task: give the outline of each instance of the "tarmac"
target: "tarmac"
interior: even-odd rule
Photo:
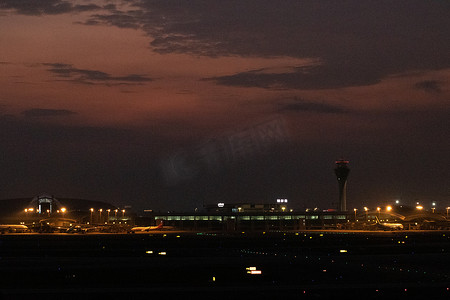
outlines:
[[[373,299],[388,296],[407,299],[450,299],[450,231],[378,231],[318,230],[310,231],[233,233],[203,232],[190,232],[170,230],[135,234],[109,234],[99,233],[77,234],[7,234],[0,236],[0,295],[2,299],[97,299],[101,298],[120,299],[127,297],[134,299],[164,298],[203,299],[270,299],[284,297],[324,299],[349,296]]]

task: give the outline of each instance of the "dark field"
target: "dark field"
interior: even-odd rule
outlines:
[[[366,299],[382,298],[386,296],[413,299],[450,299],[450,232],[442,232],[315,232],[212,234],[172,232],[162,233],[126,235],[100,234],[75,235],[61,234],[24,234],[0,236],[0,286],[2,299],[151,299],[156,298],[219,299],[274,299],[285,297],[296,299],[348,297]],[[253,275],[247,273],[248,267],[254,267],[262,273]]]

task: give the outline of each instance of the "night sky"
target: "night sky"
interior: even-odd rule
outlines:
[[[30,197],[45,193],[64,198],[80,198],[104,201],[121,206],[130,205],[137,211],[144,209],[186,211],[219,202],[273,203],[278,198],[287,198],[292,208],[334,208],[338,203],[338,184],[333,170],[335,159],[349,159],[348,208],[379,205],[399,199],[405,203],[421,202],[425,207],[435,200],[438,207],[450,206],[450,4],[447,0],[364,1],[358,0],[341,1],[191,0],[187,1],[101,0],[0,0],[0,199]]]

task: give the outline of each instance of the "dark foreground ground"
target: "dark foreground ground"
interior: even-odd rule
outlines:
[[[336,232],[242,233],[230,235],[224,234],[171,232],[147,234],[91,234],[83,235],[53,234],[24,234],[0,236],[0,299],[281,299],[286,296],[292,299],[323,299],[340,298],[363,299],[381,299],[389,296],[404,299],[450,299],[450,232]],[[247,273],[250,266],[262,273],[253,275]]]

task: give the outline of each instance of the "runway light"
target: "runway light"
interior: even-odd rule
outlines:
[[[148,250],[147,252],[146,250],[146,254],[153,254],[153,251],[152,250]]]
[[[341,248],[340,253],[347,253],[347,250],[343,249],[342,250]]]
[[[261,275],[262,273],[262,271],[261,270],[257,270],[256,267],[247,267],[246,269],[248,274],[253,275]]]
[[[166,252],[159,252],[158,254],[163,256],[167,254]]]

